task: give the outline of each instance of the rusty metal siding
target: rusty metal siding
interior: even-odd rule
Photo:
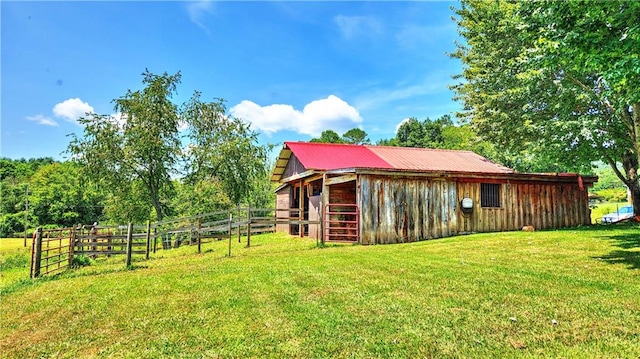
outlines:
[[[451,181],[437,180],[433,181],[422,178],[389,177],[370,175],[361,175],[360,180],[361,233],[361,243],[366,244],[380,244],[412,242],[432,238],[438,238],[457,234],[457,217],[456,212],[457,206],[456,183]]]

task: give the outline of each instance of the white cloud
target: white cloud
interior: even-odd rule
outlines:
[[[351,39],[363,37],[368,37],[382,33],[382,23],[375,18],[363,16],[353,16],[337,15],[333,20],[340,30],[342,36],[347,39]]]
[[[28,115],[27,120],[36,122],[37,124],[49,126],[59,126],[59,125],[56,121],[49,117],[39,114],[37,115],[33,116],[29,116]]]
[[[339,133],[358,126],[363,121],[359,111],[337,96],[331,95],[325,99],[315,100],[306,105],[302,111],[296,110],[291,105],[277,104],[261,106],[251,101],[245,100],[230,109],[230,113],[235,117],[239,118],[251,123],[253,127],[258,129],[269,135],[282,130],[290,130],[302,134],[313,136],[319,136],[325,129],[331,129]]]
[[[55,105],[53,109],[53,112],[56,117],[62,118],[68,121],[73,122],[77,122],[77,119],[86,115],[86,113],[94,113],[94,108],[87,103],[82,101],[80,98],[72,98],[64,101]]]
[[[187,12],[190,20],[205,31],[209,35],[209,29],[204,25],[203,18],[208,14],[213,12],[213,1],[209,0],[203,0],[197,1],[189,2],[187,6]]]

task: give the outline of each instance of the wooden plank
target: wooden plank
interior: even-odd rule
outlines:
[[[449,202],[448,183],[449,182],[443,181],[440,185],[441,189],[440,197],[441,204],[440,202],[441,212],[440,220],[441,222],[441,237],[449,237],[449,222],[448,220],[450,204]]]
[[[448,231],[450,235],[458,235],[457,226],[458,228],[457,220],[458,216],[457,214],[459,205],[459,201],[457,199],[457,185],[454,181],[450,181],[446,183],[448,183],[449,189],[449,204],[450,206],[448,212],[448,218],[449,222]]]
[[[371,240],[372,244],[377,244],[381,243],[381,229],[381,204],[385,202],[383,201],[382,188],[382,182],[379,178],[375,178],[373,185],[373,189],[371,194],[372,198],[371,203],[373,207],[371,209],[373,219],[374,217],[373,235],[372,233],[373,238]]]
[[[348,182],[357,180],[356,179],[356,174],[347,174],[342,176],[326,178],[325,183],[325,184],[329,186],[333,185]]]
[[[361,228],[360,240],[362,244],[371,244],[371,240],[373,224],[373,220],[372,211],[370,177],[365,175],[366,176],[360,176],[360,184],[359,188],[360,194],[359,198],[360,218],[360,230]]]

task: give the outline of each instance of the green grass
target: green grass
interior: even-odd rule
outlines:
[[[15,285],[15,283],[25,279],[29,277],[30,265],[31,243],[31,239],[27,239],[27,247],[24,247],[24,238],[2,238],[0,241],[0,293],[3,293],[8,286]]]
[[[0,357],[13,358],[31,357],[204,358],[231,357],[350,357],[518,358],[522,357],[613,358],[636,358],[640,357],[640,229],[638,224],[601,226],[574,230],[480,234],[407,244],[374,246],[332,245],[317,249],[314,241],[275,234],[252,237],[252,248],[233,242],[233,257],[226,257],[227,241],[205,244],[201,255],[192,246],[161,252],[147,260],[136,260],[132,269],[124,269],[124,258],[97,259],[92,265],[46,280],[24,280],[10,285],[0,304]]]

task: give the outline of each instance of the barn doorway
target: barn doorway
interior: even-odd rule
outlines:
[[[325,205],[323,211],[324,241],[355,242],[359,242],[360,236],[360,215],[357,203],[357,181],[352,177],[346,177],[351,179],[350,180],[329,185],[329,201]],[[333,182],[339,178],[334,178]]]
[[[291,212],[291,217],[296,218],[300,218],[304,221],[309,221],[309,195],[307,187],[301,183],[297,183],[292,187],[291,196],[291,209],[297,209],[298,211]],[[309,224],[290,224],[290,228],[289,233],[293,235],[308,236],[309,230]],[[300,215],[300,211],[302,211],[302,216]]]

